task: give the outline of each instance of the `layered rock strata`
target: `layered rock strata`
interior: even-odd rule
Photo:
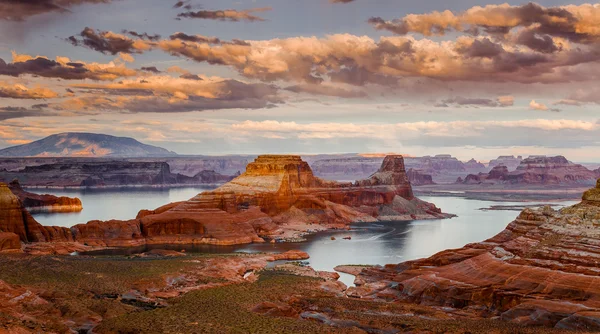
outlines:
[[[82,160],[73,159],[37,165],[30,165],[18,170],[0,172],[0,179],[8,180],[19,179],[25,186],[34,187],[108,187],[131,186],[163,186],[193,184],[220,184],[231,180],[235,176],[223,175],[212,170],[201,170],[191,176],[171,172],[170,164],[163,161],[153,161],[101,160]]]
[[[7,233],[11,233],[17,235],[20,241],[25,242],[70,242],[74,241],[72,235],[71,230],[67,228],[50,226],[43,226],[37,222],[23,206],[18,197],[14,195],[6,184],[0,182],[0,232]]]
[[[314,176],[309,165],[298,156],[277,156],[268,155],[259,157],[247,166],[246,172],[228,183],[212,191],[199,194],[188,201],[169,204],[155,210],[142,210],[135,219],[124,221],[92,222],[74,226],[71,230],[76,241],[93,246],[136,246],[144,244],[207,244],[225,245],[264,242],[264,238],[275,240],[297,238],[305,233],[332,228],[346,228],[350,222],[388,220],[434,219],[450,217],[432,204],[420,200],[413,195],[401,156],[390,156],[385,159],[380,169],[369,178],[351,183],[341,183],[322,180]]]
[[[426,174],[421,171],[410,168],[407,172],[407,175],[412,186],[428,185],[432,185],[436,183],[434,183],[431,175]]]
[[[429,258],[376,268],[367,268],[357,275],[357,287],[348,289],[348,296],[371,299],[408,302],[426,305],[447,307],[447,311],[487,318],[498,317],[503,320],[525,325],[538,325],[566,329],[600,330],[600,216],[600,179],[595,187],[585,193],[581,203],[556,211],[548,207],[537,209],[526,209],[499,234],[485,241],[467,245],[463,248],[443,251]]]
[[[33,211],[58,212],[78,212],[83,209],[81,201],[79,198],[72,198],[63,196],[59,197],[47,194],[41,195],[33,193],[23,190],[18,180],[13,180],[9,185],[11,192],[17,196],[21,202],[23,206],[31,212]]]
[[[551,157],[539,156],[533,156],[521,161],[520,165],[513,171],[509,171],[508,167],[504,165],[497,165],[488,173],[470,174],[465,179],[461,179],[456,182],[471,184],[484,183],[518,185],[520,184],[547,185],[592,183],[597,177],[596,173],[579,164],[572,163],[562,156]]]

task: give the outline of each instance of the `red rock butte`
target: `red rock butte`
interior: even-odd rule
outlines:
[[[245,173],[215,190],[199,194],[188,201],[168,204],[155,210],[141,210],[136,219],[128,221],[91,222],[73,227],[76,240],[89,245],[102,246],[130,246],[144,244],[210,244],[225,245],[261,242],[265,239],[294,239],[306,232],[334,228],[345,228],[352,222],[384,220],[402,220],[446,218],[452,216],[444,214],[434,205],[415,198],[406,174],[402,156],[387,156],[380,170],[367,179],[351,183],[342,183],[323,180],[314,176],[309,165],[298,156],[288,155],[261,155],[248,165]]]
[[[414,196],[406,174],[402,156],[389,156],[385,158],[380,169],[366,180],[343,183],[323,180],[314,176],[309,165],[298,156],[288,155],[262,155],[248,165],[245,173],[215,190],[202,193],[187,201],[168,204],[154,210],[142,210],[135,219],[128,220],[94,221],[74,226],[70,229],[41,226],[41,230],[59,231],[66,236],[56,239],[62,241],[75,240],[82,244],[100,247],[137,246],[147,244],[208,244],[225,245],[263,242],[267,239],[276,240],[296,239],[306,233],[333,228],[347,228],[351,222],[370,222],[380,220],[403,220],[448,218],[452,216],[441,212],[435,205],[420,200]],[[52,237],[34,239],[22,237],[20,241],[54,241]],[[14,232],[25,233],[25,228],[2,229],[0,225],[0,232]],[[13,225],[24,226],[23,219],[16,217],[10,219]],[[31,226],[39,226],[32,218]],[[15,212],[23,212],[22,207]]]

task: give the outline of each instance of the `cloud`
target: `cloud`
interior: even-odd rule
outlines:
[[[242,40],[237,39],[233,39],[230,41],[223,41],[216,37],[211,37],[200,35],[190,35],[180,32],[171,35],[170,38],[172,40],[180,40],[184,41],[200,43],[217,44],[226,44],[239,45],[248,46],[251,45]]]
[[[531,101],[529,104],[529,108],[532,110],[539,110],[546,111],[550,109],[545,105],[546,104],[536,102],[535,100],[531,100]]]
[[[70,12],[69,8],[76,5],[87,4],[111,3],[111,0],[32,0],[0,0],[0,20],[17,21],[23,21],[32,16],[53,12],[60,13],[66,13]]]
[[[349,3],[354,1],[356,0],[329,0],[330,3]]]
[[[47,88],[41,87],[28,88],[24,85],[18,84],[11,85],[0,82],[0,98],[28,99],[47,99],[59,97],[57,93]]]
[[[278,90],[275,86],[263,84],[249,84],[234,80],[225,80],[218,78],[208,78],[204,81],[193,78],[174,78],[170,76],[149,76],[142,79],[123,80],[117,83],[84,84],[75,84],[71,86],[89,94],[80,96],[57,103],[50,104],[48,108],[55,110],[79,112],[84,113],[102,111],[157,112],[177,112],[228,109],[250,109],[265,108],[275,104],[284,102],[277,96]]]
[[[29,109],[22,107],[8,107],[0,107],[0,120],[4,121],[4,120],[20,118],[26,117],[41,116],[45,113],[40,110],[35,110]]]
[[[191,38],[174,35],[168,40],[162,40],[153,44],[151,48],[160,49],[167,53],[196,61],[233,67],[243,76],[264,81],[281,80],[313,84],[325,81],[331,81],[361,86],[371,84],[386,86],[395,86],[400,78],[425,78],[446,81],[477,81],[533,83],[552,83],[595,80],[600,79],[600,72],[589,69],[600,59],[600,46],[592,47],[563,48],[551,54],[517,48],[508,41],[496,43],[489,38],[462,36],[453,41],[435,41],[427,39],[418,40],[411,36],[382,37],[377,41],[365,36],[356,36],[348,34],[338,34],[323,38],[309,37],[299,37],[258,41],[247,41],[243,44],[216,44],[212,41]]]
[[[397,139],[417,142],[424,138],[437,138],[441,141],[459,141],[451,138],[459,138],[467,143],[470,139],[479,137],[485,138],[490,131],[505,133],[509,130],[515,132],[528,133],[526,129],[533,131],[551,132],[560,131],[578,131],[588,132],[593,135],[599,130],[600,125],[593,122],[566,120],[529,119],[514,121],[488,121],[412,122],[388,124],[379,124],[375,123],[365,124],[343,123],[308,123],[284,122],[271,120],[261,121],[246,121],[233,124],[232,129],[239,132],[245,132],[249,135],[275,135],[286,138],[375,138],[385,140]],[[504,144],[511,138],[505,138]]]
[[[530,33],[538,25],[530,24],[519,32],[500,38],[493,36],[459,36],[452,40],[440,41],[426,38],[418,39],[410,35],[385,37],[375,40],[369,37],[344,34],[329,35],[322,38],[312,37],[297,37],[267,40],[223,41],[218,38],[179,32],[160,40],[135,39],[109,32],[93,32],[93,48],[104,53],[122,52],[141,53],[151,50],[161,50],[168,54],[200,62],[233,67],[244,77],[269,82],[281,80],[302,84],[316,84],[324,82],[333,82],[360,86],[375,85],[387,87],[397,87],[399,81],[412,78],[450,82],[479,81],[503,83],[558,83],[599,80],[600,74],[596,65],[600,58],[600,44],[581,44],[567,41],[562,37],[547,37]],[[576,39],[583,43],[588,39]]]
[[[178,14],[177,17],[180,18],[208,19],[215,20],[236,22],[243,21],[253,22],[258,21],[265,21],[264,19],[251,13],[258,13],[272,10],[272,7],[264,7],[262,8],[256,8],[245,10],[240,11],[232,9],[222,10],[208,10],[190,11]]]
[[[600,15],[600,4],[593,4],[572,5],[556,7],[546,7],[533,3],[529,3],[521,6],[512,6],[508,4],[479,6],[475,6],[461,13],[455,13],[448,10],[441,12],[436,11],[425,14],[409,14],[402,18],[388,21],[378,17],[373,17],[367,21],[377,30],[386,30],[401,35],[413,32],[422,34],[426,36],[437,35],[443,35],[452,31],[475,33],[485,32],[491,34],[508,34],[512,29],[520,27],[529,29],[522,38],[522,44],[535,47],[541,47],[546,53],[555,49],[550,46],[549,36],[555,36],[582,43],[595,43],[600,35],[600,30],[594,20]]]
[[[58,78],[70,80],[92,79],[93,80],[113,80],[117,78],[137,75],[136,71],[128,68],[123,65],[112,62],[106,64],[98,63],[93,63],[75,62],[66,57],[57,57],[56,60],[51,60],[45,57],[39,56],[34,57],[29,55],[17,54],[13,52],[13,63],[7,63],[0,57],[0,75],[4,75],[16,77],[26,75],[30,75],[51,78]]]
[[[337,97],[346,98],[360,98],[368,96],[365,92],[353,90],[349,90],[338,87],[322,84],[300,84],[302,85],[297,85],[286,87],[285,90],[297,93],[306,93],[314,95],[320,95]]]
[[[151,66],[147,67],[141,67],[140,70],[153,73],[161,73],[160,69],[159,71],[155,66]]]
[[[66,40],[75,46],[84,46],[93,50],[106,54],[110,54],[114,55],[118,53],[130,54],[131,53],[139,53],[150,48],[143,40],[146,36],[140,35],[136,33],[133,35],[139,39],[134,40],[124,35],[115,33],[108,31],[98,31],[88,27],[86,27],[79,35],[81,39],[71,36]],[[153,39],[155,37],[148,37]],[[159,35],[156,39],[160,38]]]
[[[560,100],[554,103],[558,105],[560,104],[564,105],[581,106],[587,104],[600,104],[600,89],[593,87],[595,88],[582,89],[578,89],[577,91],[570,95],[565,99]]]
[[[514,96],[501,96],[495,99],[481,98],[469,98],[457,96],[457,97],[446,99],[439,103],[435,105],[438,107],[447,107],[451,105],[459,106],[478,107],[505,107],[514,105]]]

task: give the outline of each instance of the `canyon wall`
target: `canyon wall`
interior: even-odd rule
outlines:
[[[483,242],[470,244],[462,248],[443,251],[429,258],[366,269],[356,277],[357,287],[348,289],[349,296],[371,299],[414,303],[434,306],[445,307],[445,312],[485,318],[499,317],[499,319],[525,325],[554,327],[560,329],[587,330],[600,331],[600,271],[598,267],[600,259],[600,179],[595,187],[586,192],[579,204],[556,211],[549,207],[537,209],[526,209],[499,234]]]
[[[590,170],[579,164],[572,163],[562,156],[549,157],[541,156],[532,156],[521,161],[516,170],[512,171],[506,166],[502,165],[497,165],[488,173],[470,174],[464,179],[456,180],[460,183],[471,184],[483,183],[517,185],[526,184],[547,185],[570,184],[590,184],[594,182],[599,175],[595,172]]]
[[[420,200],[414,196],[405,169],[403,158],[399,156],[390,156],[385,158],[379,170],[367,179],[354,182],[342,182],[326,181],[314,176],[309,165],[298,156],[262,155],[248,165],[245,172],[235,179],[212,191],[202,193],[187,201],[169,204],[155,210],[142,210],[135,219],[128,221],[91,222],[75,226],[71,229],[77,241],[93,246],[134,246],[142,244],[182,243],[227,245],[274,240],[296,239],[307,232],[332,228],[346,228],[351,222],[385,220],[440,219],[452,216],[442,213],[435,205]]]

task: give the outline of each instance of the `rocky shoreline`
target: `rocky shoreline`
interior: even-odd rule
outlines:
[[[498,317],[504,321],[530,326],[541,326],[575,330],[600,330],[600,271],[597,265],[600,259],[600,179],[596,187],[584,193],[581,203],[556,211],[549,207],[534,210],[527,208],[501,233],[485,241],[467,245],[463,248],[443,251],[429,258],[376,268],[367,268],[356,275],[356,288],[348,289],[347,295],[365,299],[404,302],[448,308],[447,312],[466,314],[473,317],[488,318]]]
[[[379,171],[367,179],[350,183],[327,181],[314,177],[310,168],[299,156],[261,156],[249,164],[245,173],[215,190],[202,193],[188,201],[168,204],[154,210],[141,210],[135,219],[128,220],[92,221],[69,228],[43,226],[36,222],[18,200],[5,193],[4,206],[15,212],[0,222],[0,230],[17,234],[23,243],[38,243],[24,247],[27,252],[58,254],[70,253],[81,249],[169,244],[173,245],[186,244],[231,245],[270,241],[276,242],[301,240],[304,235],[330,229],[347,229],[351,223],[391,220],[438,219],[452,217],[431,204],[420,200],[413,195],[401,156],[386,156]]]

